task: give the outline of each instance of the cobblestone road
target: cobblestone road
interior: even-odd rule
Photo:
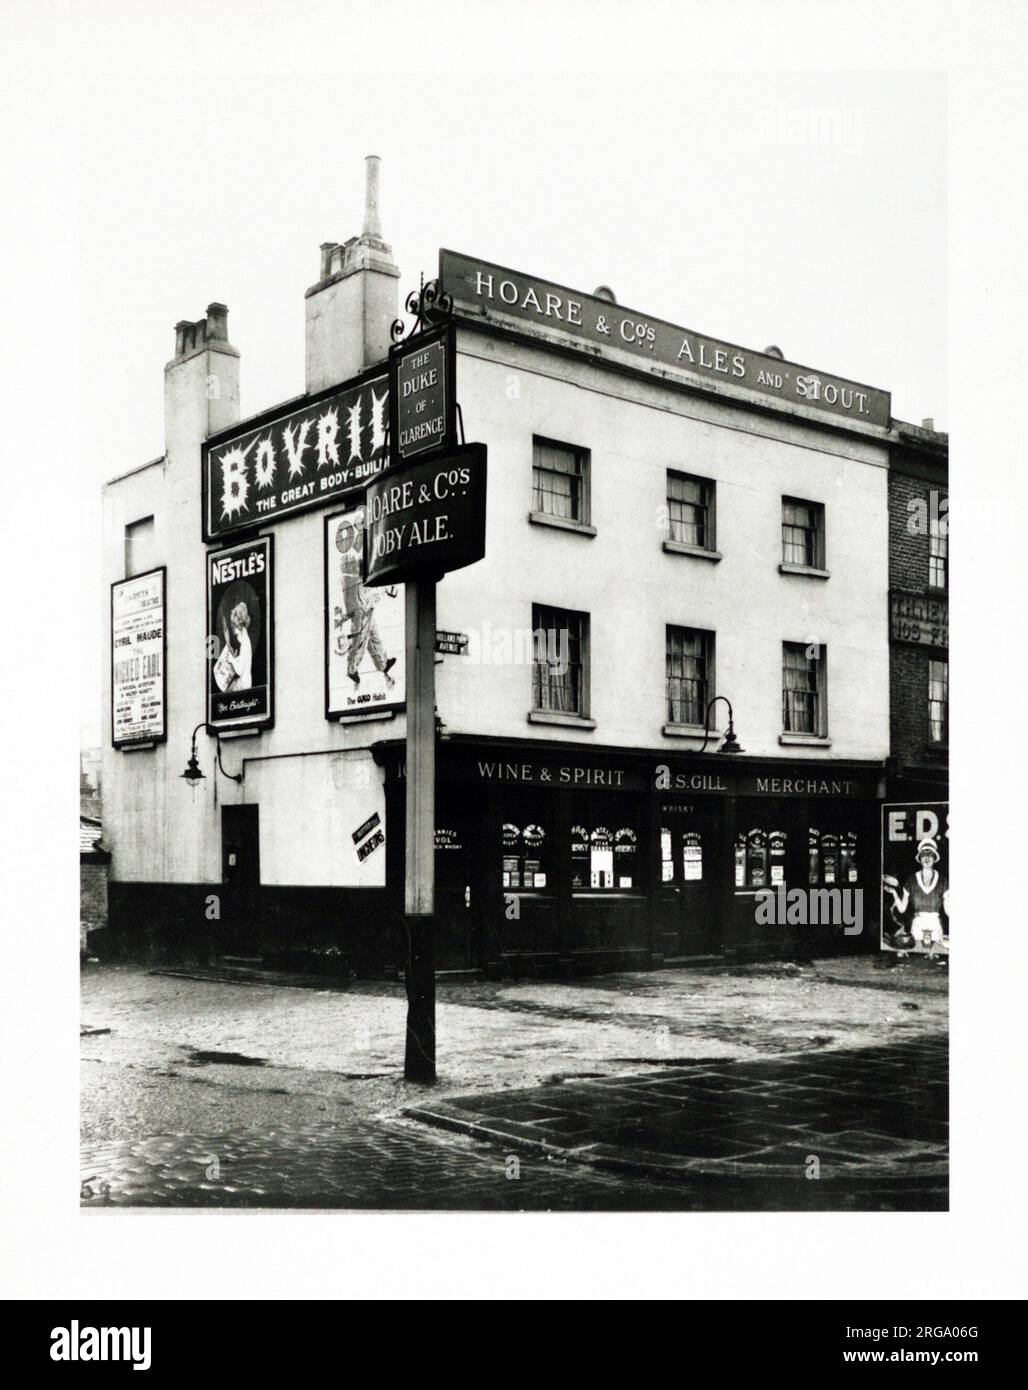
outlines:
[[[397,986],[360,985],[342,992],[161,977],[129,969],[96,972],[83,981],[82,1203],[88,1208],[175,1206],[498,1211],[801,1209],[939,1209],[945,1205],[945,981],[923,972],[874,973],[867,962],[837,962],[807,971],[669,972],[567,984],[483,985],[440,993],[440,1083],[427,1090],[405,1084],[396,1066],[404,1005]],[[825,1170],[820,1180],[807,1180],[801,1160],[816,1151]]]

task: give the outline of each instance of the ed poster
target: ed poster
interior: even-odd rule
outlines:
[[[882,808],[882,948],[896,952],[911,952],[943,959],[949,952],[949,911],[948,803],[942,802],[884,804]]]
[[[230,548],[208,554],[207,595],[208,658],[207,663],[207,721],[219,729],[267,726],[273,722],[273,611],[272,537],[262,537]]]
[[[325,517],[326,717],[333,719],[402,708],[405,698],[405,667],[404,586],[367,587],[363,580],[363,553],[365,541],[365,514],[362,505]]]

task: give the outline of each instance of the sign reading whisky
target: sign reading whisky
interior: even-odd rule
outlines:
[[[888,428],[891,417],[890,393],[695,333],[603,299],[447,250],[440,250],[440,280],[443,292],[452,296],[456,313],[492,321],[514,320],[560,338],[587,343],[593,357],[595,345],[635,356],[641,367],[675,368],[708,384],[723,383],[844,419]]]

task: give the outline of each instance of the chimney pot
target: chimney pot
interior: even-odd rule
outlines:
[[[366,178],[365,183],[365,204],[362,236],[382,240],[379,203],[380,158],[376,155],[368,155],[365,159]]]
[[[218,302],[213,302],[207,306],[206,335],[207,339],[228,342],[227,320],[228,309],[225,304]]]

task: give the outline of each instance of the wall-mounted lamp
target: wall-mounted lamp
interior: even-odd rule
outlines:
[[[699,751],[703,752],[712,733],[717,732],[710,729],[710,713],[717,701],[722,701],[728,706],[728,728],[718,751],[722,753],[735,754],[745,752],[739,744],[734,729],[733,709],[730,701],[725,696],[715,696],[708,704],[705,717],[705,737],[704,742]]]
[[[191,753],[185,770],[181,775],[193,789],[200,780],[204,780],[205,775],[199,767],[197,756],[196,736],[202,728],[216,739],[217,759],[217,767],[226,778],[240,784],[244,775],[242,771],[237,774],[230,774],[224,769],[221,757],[220,734],[219,730],[204,721],[198,724],[192,733],[191,748]]]

